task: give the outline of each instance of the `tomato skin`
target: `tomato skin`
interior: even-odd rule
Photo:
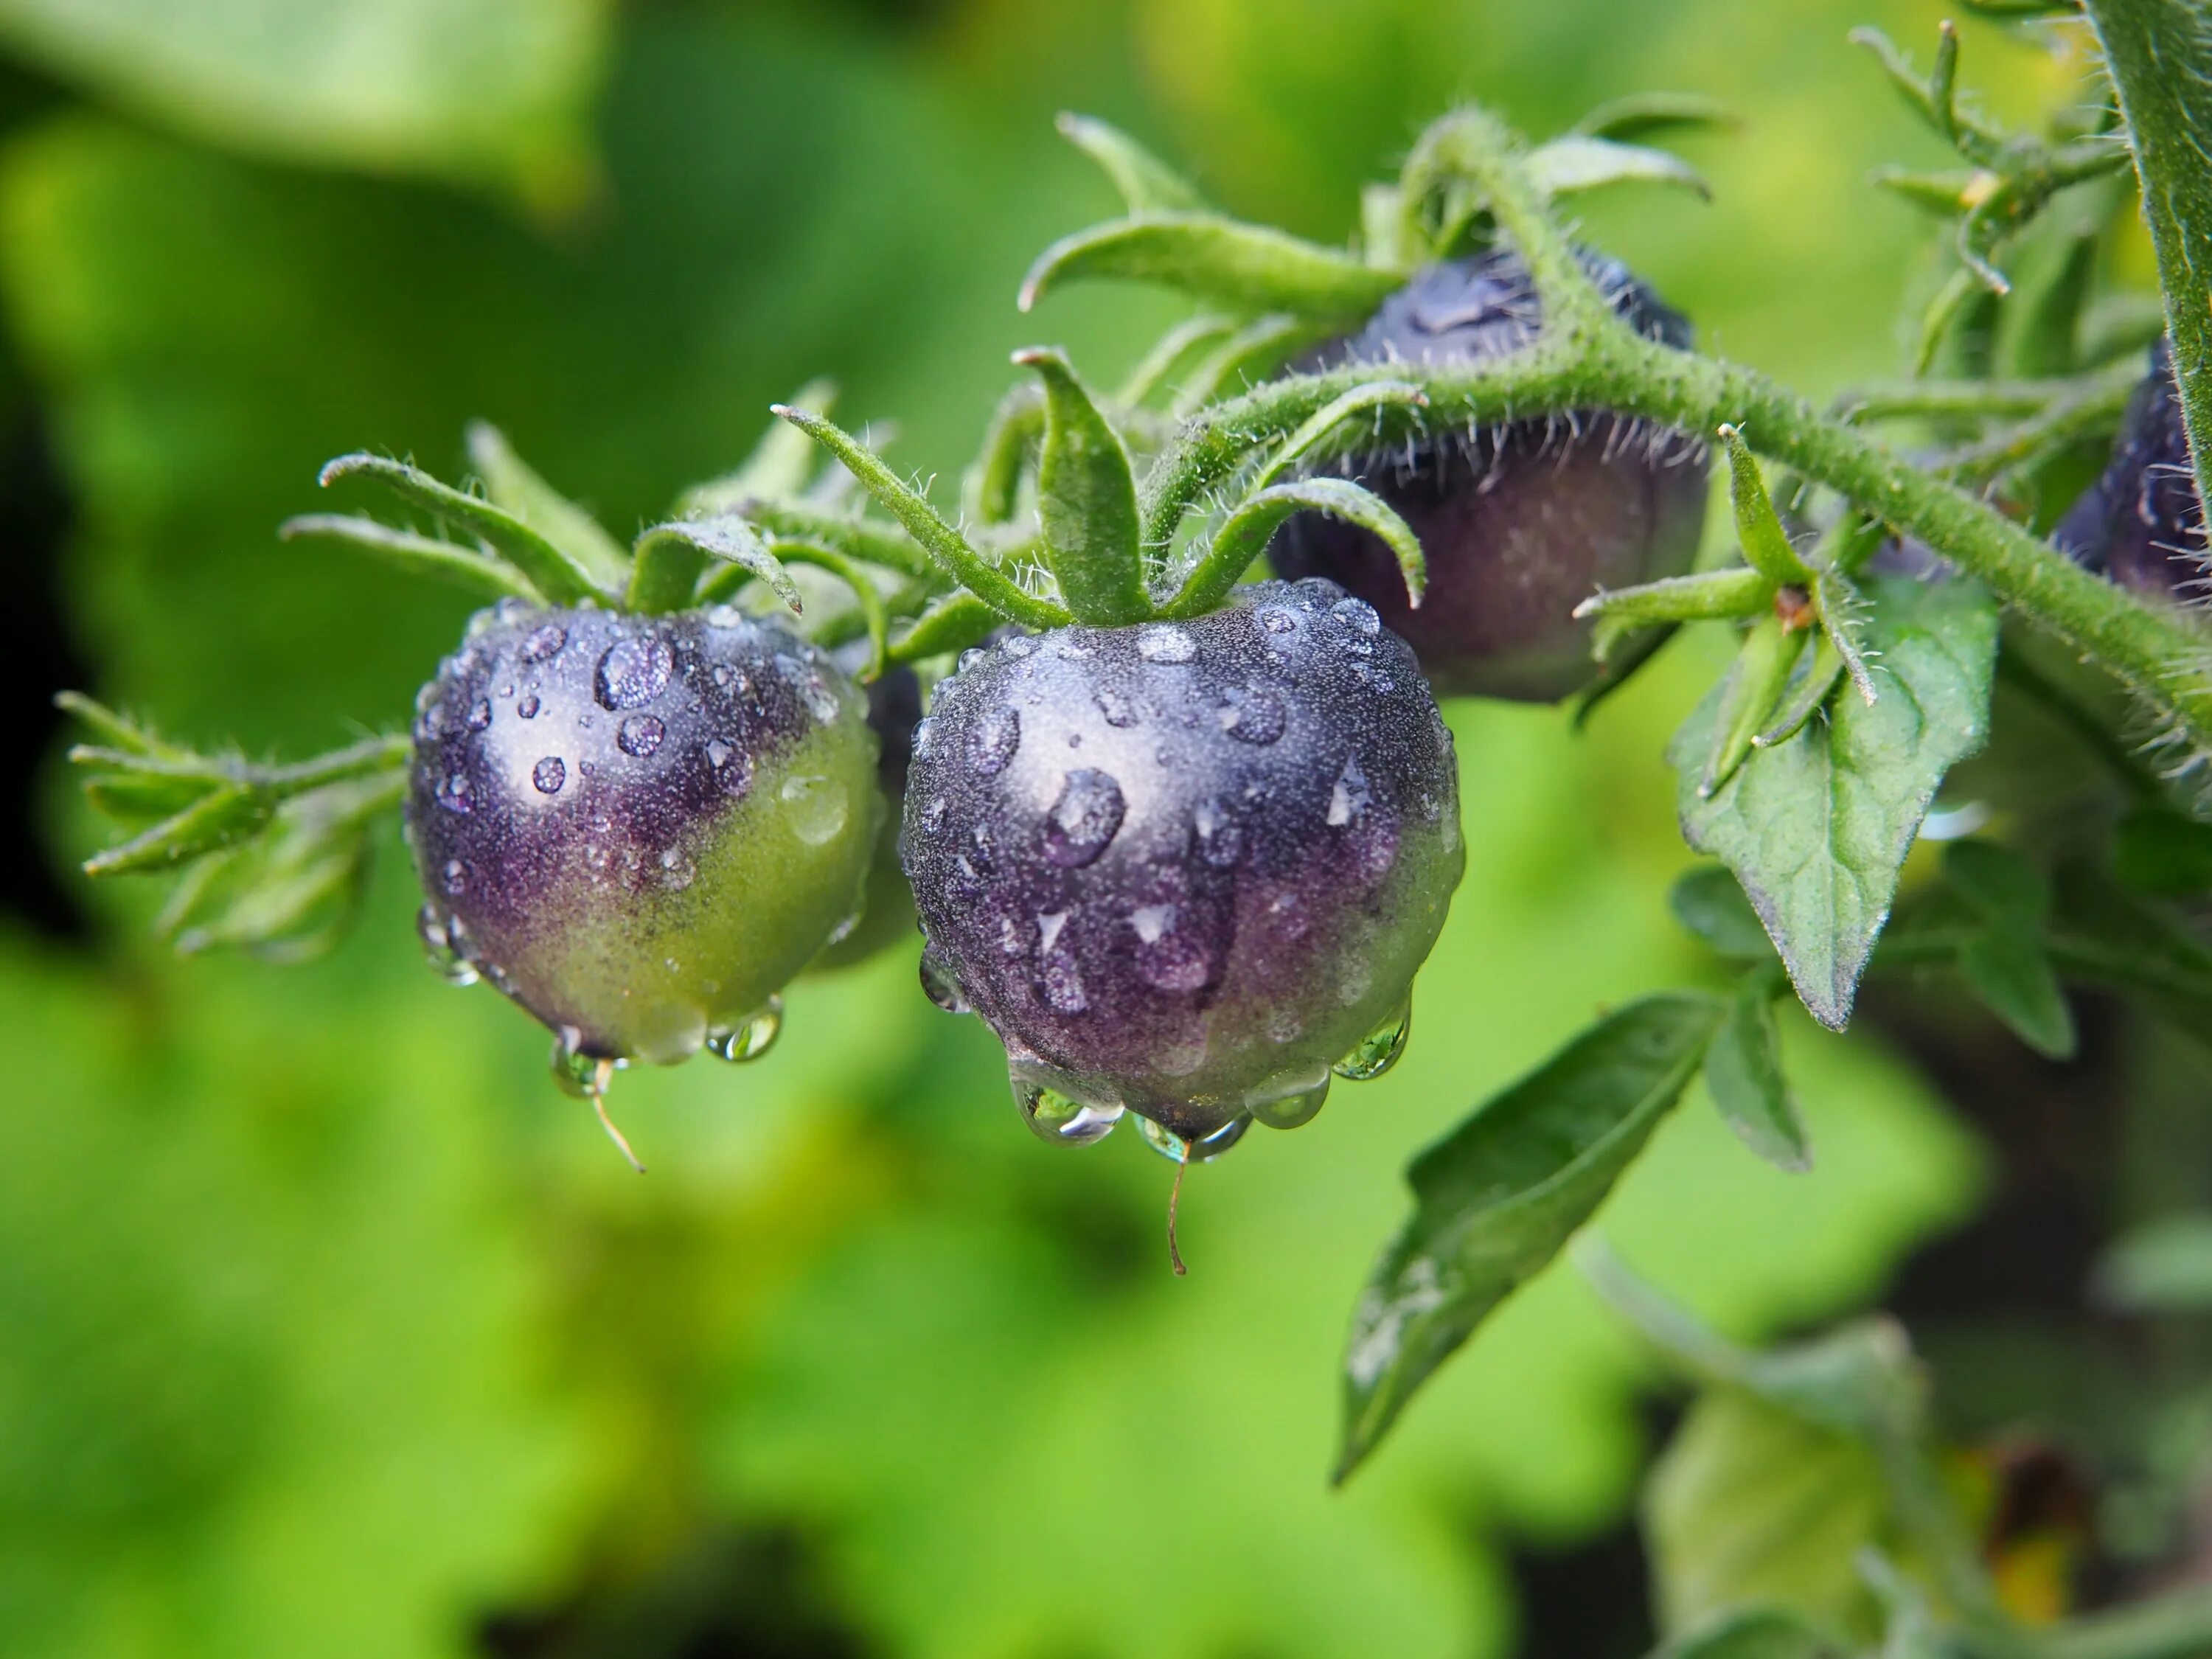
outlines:
[[[1413,973],[1432,946],[1464,864],[1452,743],[1409,648],[1379,626],[1372,609],[1323,580],[1242,588],[1230,608],[1194,622],[1063,629],[994,644],[942,684],[916,743],[901,848],[927,939],[926,968],[986,1019],[1006,1043],[1017,1080],[1147,1118],[1179,1135],[1200,1139],[1294,1089],[1325,1086],[1331,1067],[1404,1004]]]
[[[779,623],[725,607],[670,616],[637,616],[596,609],[544,610],[510,601],[483,613],[421,696],[406,823],[434,927],[473,968],[585,1056],[673,1062],[757,1012],[854,916],[880,811],[874,739],[860,693],[820,651]]]
[[[1424,545],[1430,585],[1420,608],[1410,607],[1394,554],[1370,532],[1318,514],[1300,514],[1277,533],[1268,554],[1284,577],[1328,577],[1375,606],[1387,626],[1411,643],[1437,693],[1549,702],[1575,692],[1594,678],[1588,627],[1570,614],[1590,593],[1682,574],[1695,558],[1706,508],[1706,447],[1701,440],[1613,413],[1585,411],[1466,431],[1437,432],[1405,447],[1358,458],[1344,469],[1404,516]],[[1307,369],[1398,362],[1437,366],[1479,362],[1528,345],[1540,327],[1540,306],[1519,257],[1502,250],[1431,267],[1385,301],[1364,328],[1320,349],[1298,366]],[[1649,337],[1686,346],[1690,326],[1618,263],[1586,257],[1585,264],[1620,314]]]
[[[2144,597],[2179,601],[2202,600],[2208,571],[2205,521],[2191,465],[2186,429],[2177,390],[2168,339],[2161,336],[2150,352],[2148,372],[2130,404],[2107,466],[2099,480],[2077,500],[2054,532],[2052,540],[2086,567]]]

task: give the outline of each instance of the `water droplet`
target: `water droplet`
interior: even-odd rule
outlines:
[[[442,915],[433,903],[425,902],[417,912],[416,930],[429,966],[449,983],[463,986],[476,983],[479,970],[459,947],[459,927]]]
[[[550,756],[541,758],[534,767],[532,774],[533,785],[540,793],[550,796],[559,793],[566,781],[566,767],[561,757]]]
[[[711,679],[716,688],[727,690],[732,684],[733,675],[732,669],[726,665],[717,664],[711,669]]]
[[[519,654],[525,663],[538,664],[550,659],[563,648],[567,641],[567,631],[562,625],[550,623],[534,630],[523,642]]]
[[[468,885],[467,866],[459,859],[447,860],[441,871],[441,881],[444,890],[450,896],[458,896],[465,892]]]
[[[949,809],[948,802],[945,797],[940,795],[933,798],[923,809],[920,819],[920,825],[925,835],[934,836],[940,831]]]
[[[1372,605],[1361,599],[1347,597],[1330,605],[1330,612],[1358,635],[1370,638],[1379,635],[1381,625],[1379,615]]]
[[[1058,1146],[1091,1146],[1110,1133],[1126,1111],[1121,1104],[1094,1105],[1052,1088],[1024,1079],[1018,1072],[1010,1072],[1010,1085],[1025,1125],[1041,1139]]]
[[[1291,1130],[1311,1121],[1325,1103],[1332,1081],[1328,1067],[1281,1072],[1265,1080],[1247,1097],[1245,1104],[1255,1121],[1267,1127]]]
[[[1241,1113],[1222,1127],[1200,1138],[1188,1140],[1149,1119],[1140,1116],[1138,1122],[1147,1144],[1172,1161],[1201,1164],[1218,1157],[1239,1142],[1254,1121],[1249,1114]]]
[[[1036,649],[1036,641],[1033,635],[1017,635],[1002,641],[997,647],[1003,656],[1016,660],[1025,659]]]
[[[1139,629],[1136,642],[1139,654],[1148,661],[1170,665],[1184,664],[1192,661],[1197,654],[1197,641],[1187,630],[1170,623],[1158,623]]]
[[[656,751],[663,741],[665,729],[662,720],[652,715],[633,715],[623,720],[617,731],[617,744],[623,752],[637,758],[647,758]]]
[[[434,742],[443,738],[447,734],[448,724],[446,708],[444,703],[434,702],[421,708],[414,729],[417,742]]]
[[[1353,1081],[1367,1081],[1384,1074],[1396,1063],[1406,1048],[1410,1030],[1410,1000],[1408,997],[1332,1068],[1336,1074]]]
[[[471,703],[466,716],[467,728],[473,732],[480,732],[487,728],[491,722],[493,712],[489,700],[479,698]]]
[[[1186,933],[1168,931],[1145,940],[1139,926],[1140,945],[1135,957],[1139,976],[1157,989],[1181,995],[1201,989],[1209,978],[1211,964],[1205,944]],[[1168,911],[1169,927],[1172,928],[1174,906],[1155,907]]]
[[[1243,850],[1243,830],[1218,800],[1209,797],[1194,810],[1193,824],[1200,858],[1211,867],[1224,869],[1233,867],[1241,860]]]
[[[988,653],[983,647],[970,647],[961,651],[957,659],[955,671],[956,674],[966,672]]]
[[[1271,635],[1284,635],[1295,632],[1298,625],[1297,616],[1289,607],[1271,604],[1258,608],[1255,614],[1263,629]]]
[[[1353,822],[1364,814],[1371,803],[1371,794],[1367,780],[1355,757],[1348,757],[1334,787],[1327,817],[1328,826],[1334,828],[1341,828]]]
[[[925,716],[915,727],[911,739],[911,749],[913,758],[918,761],[928,758],[933,747],[934,725],[931,718]]]
[[[674,652],[668,641],[656,635],[618,641],[602,654],[594,673],[594,693],[600,705],[611,712],[639,708],[653,702],[666,688],[674,672]]]
[[[1280,739],[1287,726],[1288,710],[1283,700],[1266,690],[1255,689],[1232,692],[1218,713],[1222,729],[1231,738],[1248,744],[1264,746]]]
[[[438,805],[446,810],[459,814],[467,814],[472,810],[471,785],[466,773],[457,771],[448,775],[441,781],[436,788],[435,796]]]
[[[583,1036],[578,1027],[565,1024],[559,1027],[550,1052],[550,1068],[554,1081],[564,1092],[576,1098],[590,1098],[597,1091],[600,1060],[582,1051]]]
[[[921,955],[920,974],[921,986],[926,994],[937,1007],[948,1013],[963,1014],[970,1012],[970,1006],[962,992],[949,964],[933,945],[927,945]]]
[[[1172,929],[1176,917],[1176,907],[1171,903],[1138,907],[1130,913],[1129,921],[1142,943],[1148,945],[1156,943]]]
[[[1039,994],[1048,1006],[1060,1013],[1073,1015],[1086,1012],[1091,1006],[1077,961],[1070,951],[1042,947],[1036,982]]]
[[[844,830],[849,816],[849,799],[845,785],[836,780],[820,775],[796,775],[786,779],[779,791],[779,798],[787,809],[786,816],[793,834],[805,845],[818,847],[827,844]]]
[[[538,714],[542,705],[539,698],[534,692],[524,696],[517,704],[516,714],[524,720],[534,719]]]
[[[747,620],[744,612],[734,604],[722,603],[714,606],[707,613],[707,619],[710,625],[719,629],[732,629],[743,627]]]
[[[726,765],[733,751],[730,744],[719,738],[710,738],[705,745],[705,754],[710,766],[718,769]]]
[[[661,886],[670,890],[681,891],[689,887],[696,878],[696,872],[695,864],[679,848],[672,847],[661,850],[657,860]]]
[[[732,1026],[710,1028],[706,1039],[706,1048],[718,1058],[735,1064],[760,1059],[773,1046],[781,1030],[783,1007],[781,999],[772,996],[762,1008]]]
[[[1047,860],[1060,868],[1079,868],[1092,863],[1104,852],[1121,826],[1127,808],[1119,785],[1110,775],[1091,769],[1078,769],[1066,774],[1060,793],[1048,817],[1043,848]]]
[[[1018,710],[1003,705],[986,709],[969,734],[968,745],[969,765],[978,775],[987,777],[997,775],[1011,762],[1018,749],[1021,733]]]
[[[1094,694],[1095,702],[1109,726],[1121,729],[1126,729],[1138,724],[1139,718],[1139,711],[1130,700],[1110,688],[1100,687]]]

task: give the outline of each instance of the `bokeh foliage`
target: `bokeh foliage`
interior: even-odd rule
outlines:
[[[1127,1136],[1072,1157],[1020,1133],[988,1036],[921,1000],[908,951],[794,992],[782,1048],[762,1066],[625,1077],[621,1105],[654,1173],[638,1182],[543,1076],[541,1035],[489,992],[451,993],[414,960],[411,882],[392,847],[359,939],[313,969],[169,960],[140,940],[145,894],[101,892],[92,936],[72,945],[13,933],[0,959],[14,1084],[0,1130],[0,1650],[43,1655],[464,1654],[485,1619],[648,1583],[717,1534],[790,1532],[804,1540],[833,1625],[895,1654],[1413,1655],[1506,1651],[1514,1616],[1499,1553],[1510,1535],[1566,1540],[1621,1516],[1643,1456],[1638,1352],[1571,1275],[1554,1271],[1507,1307],[1345,1494],[1327,1492],[1338,1341],[1408,1155],[1589,1019],[1592,1006],[1711,971],[1664,911],[1677,845],[1663,737],[1711,668],[1676,660],[1574,738],[1554,711],[1457,708],[1470,872],[1416,998],[1415,1042],[1391,1077],[1194,1176],[1184,1202],[1190,1279],[1170,1279],[1158,1231],[1168,1171]],[[0,146],[0,297],[27,406],[48,429],[77,516],[64,567],[70,622],[104,695],[193,738],[298,750],[396,721],[464,618],[464,603],[273,536],[330,453],[369,447],[453,470],[466,418],[490,417],[551,477],[625,532],[743,451],[771,399],[830,373],[854,416],[898,419],[897,464],[949,481],[1005,378],[1005,349],[1048,337],[1103,374],[1170,313],[1164,301],[1079,293],[1021,319],[1010,302],[1030,253],[1104,207],[1102,188],[1049,130],[1055,106],[1096,107],[1160,140],[1232,206],[1334,238],[1355,192],[1446,100],[1472,93],[1543,132],[1602,97],[1656,85],[1712,94],[1745,113],[1745,137],[1698,143],[1719,199],[1599,202],[1589,223],[1734,352],[1818,391],[1897,366],[1888,318],[1919,227],[1861,183],[1867,167],[1927,148],[1842,40],[1857,21],[1929,39],[1937,11],[1922,3],[1130,0],[1109,6],[969,0],[916,17],[793,7],[404,0],[198,8],[5,3],[0,44],[40,84]],[[1745,1334],[1812,1321],[1873,1297],[1902,1253],[1972,1205],[1977,1156],[1929,1090],[1863,1038],[1847,1046],[1792,1017],[1784,1031],[1820,1164],[1795,1178],[1756,1164],[1704,1112],[1669,1122],[1601,1219],[1637,1267],[1723,1327]],[[46,795],[58,863],[94,844],[55,775]],[[2064,85],[2069,65],[1998,47],[2025,102]]]

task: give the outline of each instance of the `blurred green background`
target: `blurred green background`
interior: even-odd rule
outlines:
[[[1349,1491],[1327,1490],[1340,1338],[1370,1259],[1402,1212],[1405,1158],[1612,1000],[1708,971],[1664,913],[1680,849],[1660,748],[1710,669],[1692,644],[1575,738],[1556,711],[1458,707],[1470,872],[1419,990],[1407,1060],[1295,1135],[1257,1134],[1184,1194],[1188,1281],[1169,1276],[1160,1224],[1170,1170],[1128,1133],[1070,1155],[1022,1133],[988,1032],[928,1006],[908,951],[793,989],[783,1043],[763,1064],[623,1077],[617,1106],[653,1172],[639,1181],[544,1073],[544,1034],[486,988],[457,994],[422,967],[395,836],[356,939],[313,968],[171,959],[143,936],[151,889],[88,890],[72,872],[100,833],[72,801],[45,695],[81,683],[192,739],[297,753],[396,723],[465,618],[465,602],[272,536],[331,453],[368,447],[457,472],[465,420],[489,417],[549,476],[626,532],[750,445],[772,399],[826,373],[854,420],[896,418],[898,464],[950,482],[1022,345],[1048,338],[1109,376],[1175,313],[1164,296],[1082,290],[1022,319],[1012,295],[1034,250],[1110,209],[1106,186],[1051,131],[1060,107],[1102,113],[1158,143],[1236,209],[1334,240],[1425,118],[1474,95],[1540,134],[1637,89],[1707,92],[1744,114],[1741,134],[1692,143],[1717,197],[1598,199],[1587,233],[1636,263],[1721,348],[1817,392],[1899,365],[1893,313],[1923,228],[1863,182],[1878,161],[1940,159],[1844,33],[1869,21],[1925,49],[1940,11],[1917,0],[0,0],[0,538],[18,594],[3,672],[20,735],[0,1001],[11,1066],[0,1118],[0,1651],[42,1656],[1068,1656],[1068,1659],[1605,1653],[1645,1620],[1635,1571],[1604,1568],[1652,1437],[1637,1352],[1566,1269],[1538,1281],[1441,1378]],[[1792,1179],[1747,1157],[1706,1111],[1680,1114],[1602,1217],[1628,1260],[1732,1331],[1796,1328],[1876,1298],[1912,1252],[1975,1212],[1988,1160],[1974,1133],[1876,1036],[1837,1041],[1796,1019],[1786,1033],[1821,1163]],[[1985,29],[1971,33],[1967,76],[2009,108],[2067,96],[2078,66]]]

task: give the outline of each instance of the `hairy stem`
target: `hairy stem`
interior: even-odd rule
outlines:
[[[2206,672],[2209,641],[2179,614],[2151,606],[2089,573],[1980,500],[1912,464],[1869,434],[1825,415],[1753,369],[1645,341],[1607,318],[1544,338],[1529,349],[1465,367],[1389,366],[1387,377],[1417,384],[1430,399],[1423,423],[1432,428],[1492,424],[1594,407],[1641,416],[1680,430],[1708,433],[1732,422],[1756,452],[1831,489],[1903,535],[1916,538],[1984,580],[2008,605],[2087,654],[2175,724],[2192,745],[2212,749],[2212,680]],[[1218,406],[1187,425],[1148,473],[1141,495],[1146,543],[1164,545],[1188,512],[1249,459],[1256,447],[1287,434],[1329,403],[1383,372],[1355,367],[1278,381]]]

